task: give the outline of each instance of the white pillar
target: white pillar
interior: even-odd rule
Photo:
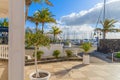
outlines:
[[[24,9],[24,1],[26,0],[9,0],[9,54],[8,52],[9,58],[9,63],[8,70],[9,68],[8,76],[8,80],[24,80],[24,56],[25,52],[24,43],[24,26],[25,22]]]

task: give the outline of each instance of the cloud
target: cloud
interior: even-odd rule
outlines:
[[[74,38],[79,39],[83,39],[84,37],[84,39],[88,38],[86,39],[91,38],[91,33],[93,33],[94,28],[91,26],[86,24],[79,26],[70,26],[58,24],[56,26],[60,28],[62,31],[61,37],[65,39],[67,39],[68,38],[68,34],[69,35],[69,39],[76,39]]]
[[[120,39],[120,32],[116,33],[114,32],[112,33],[107,33],[106,36],[107,39]]]
[[[64,31],[68,31],[69,29],[69,32],[90,32],[94,30],[95,29],[91,26],[86,24],[85,25],[77,26],[61,26],[60,28]]]
[[[62,16],[60,20],[61,21],[57,21],[58,24],[55,25],[58,26],[63,32],[61,36],[66,39],[68,36],[69,33],[69,38],[73,39],[75,38],[74,34],[76,35],[76,39],[84,39],[93,38],[93,33],[94,29],[93,24],[94,26],[97,22],[98,18],[100,14],[100,11],[101,13],[100,21],[101,20],[103,20],[103,12],[101,12],[102,9],[103,11],[103,3],[99,3],[97,4],[92,8],[88,10],[84,10],[77,13],[78,12],[74,12],[68,15]],[[120,10],[120,0],[106,0],[108,1],[106,5],[106,18],[113,18],[119,20],[120,20],[120,14],[119,16]],[[108,33],[108,38],[113,38],[111,37],[110,36],[110,35],[114,35],[116,36],[120,34],[120,33],[118,34]],[[119,28],[120,28],[120,27],[119,27],[120,23],[117,23],[116,26],[116,28]]]
[[[77,26],[87,24],[96,24],[98,19],[99,14],[100,16],[100,12],[101,12],[101,15],[103,15],[103,11],[102,13],[101,11],[103,8],[103,3],[99,3],[97,4],[92,8],[88,10],[84,10],[79,12],[80,13],[72,13],[68,15],[64,16],[61,18],[61,22],[67,25],[68,26]],[[120,0],[109,0],[106,4],[106,18],[112,18],[120,20],[120,14],[119,16],[120,10]],[[100,19],[101,20],[104,18],[101,16]]]

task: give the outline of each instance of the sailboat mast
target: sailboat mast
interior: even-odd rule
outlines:
[[[104,7],[103,18],[103,22],[105,20],[106,16],[106,0],[104,0]]]

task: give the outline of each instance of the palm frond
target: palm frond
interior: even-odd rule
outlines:
[[[25,0],[25,4],[26,6],[30,6],[32,2],[32,0]]]
[[[51,5],[49,6],[53,6],[53,5],[49,0],[45,0],[46,4]]]
[[[102,29],[101,28],[97,28],[93,31],[102,31]]]

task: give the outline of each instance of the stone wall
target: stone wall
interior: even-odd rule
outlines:
[[[120,39],[107,39],[103,40],[104,39],[100,40],[99,47],[98,46],[98,51],[105,53],[108,53],[112,51],[113,49],[114,51],[115,52],[120,51]]]

